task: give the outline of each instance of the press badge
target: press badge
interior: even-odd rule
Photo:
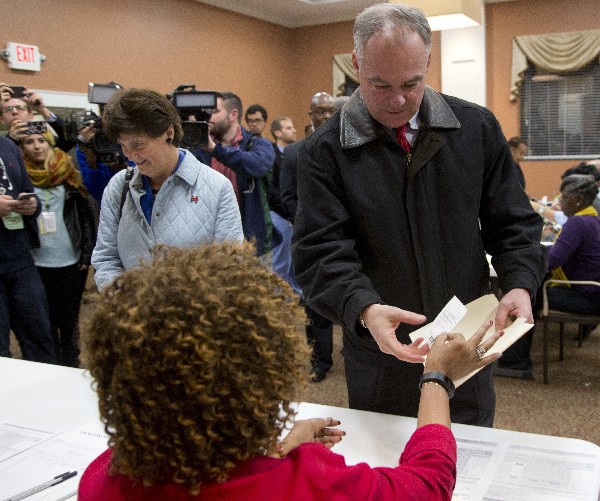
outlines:
[[[15,230],[24,228],[24,224],[22,216],[19,213],[12,212],[2,218],[4,225],[7,230]]]
[[[39,226],[40,234],[44,235],[45,234],[49,234],[56,233],[57,230],[56,225],[56,212],[42,212],[39,218]]]

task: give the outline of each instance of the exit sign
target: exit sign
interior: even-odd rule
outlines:
[[[9,68],[21,70],[34,71],[40,71],[41,67],[41,60],[38,46],[19,43],[8,42],[9,59],[8,60]]]

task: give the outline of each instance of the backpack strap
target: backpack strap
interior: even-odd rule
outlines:
[[[129,185],[134,173],[134,168],[131,166],[127,166],[125,178],[125,182],[123,186],[120,204],[119,211],[119,220],[121,219],[123,207],[126,200],[127,194],[129,190]]]

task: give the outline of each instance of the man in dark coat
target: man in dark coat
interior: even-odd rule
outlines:
[[[485,251],[491,254],[503,294],[496,317],[496,330],[504,329],[509,315],[533,321],[531,300],[544,276],[546,252],[540,243],[542,220],[532,209],[519,183],[506,140],[495,117],[485,108],[432,91],[425,83],[431,47],[431,30],[421,10],[394,4],[378,4],[364,10],[355,20],[353,61],[360,85],[345,107],[308,138],[300,150],[298,160],[298,205],[293,238],[293,259],[297,277],[309,305],[319,313],[343,325],[345,367],[350,407],[416,417],[419,399],[418,385],[427,348],[410,343],[409,333],[426,320],[432,321],[454,294],[465,304],[489,292],[489,269]],[[452,421],[492,427],[496,404],[491,370],[485,368],[457,389],[451,404]]]
[[[317,383],[321,382],[333,365],[333,325],[331,320],[320,315],[305,302],[305,310],[309,321],[306,327],[307,339],[313,350],[311,359],[312,373],[311,381]],[[286,146],[282,160],[280,176],[280,198],[283,215],[290,223],[294,223],[298,201],[296,176],[297,170],[297,158],[299,149],[307,138]],[[333,97],[329,94],[324,92],[318,92],[312,97],[309,111],[312,127],[316,130],[326,122],[333,115],[336,110]]]
[[[19,200],[19,195],[33,192],[34,188],[25,168],[20,151],[16,145],[8,139],[0,136],[0,317],[0,357],[11,357],[9,335],[11,328],[20,344],[22,359],[47,363],[57,363],[50,327],[48,305],[44,287],[30,251],[32,246],[39,247],[39,238],[36,220],[41,211],[41,204],[37,195]]]

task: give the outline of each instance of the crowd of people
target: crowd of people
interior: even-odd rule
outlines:
[[[278,116],[269,123],[266,107],[255,103],[244,111],[240,97],[232,92],[217,92],[205,141],[183,149],[182,115],[169,97],[149,89],[118,89],[102,109],[103,134],[123,152],[117,162],[101,162],[94,149],[95,125],[82,124],[76,143],[64,133],[65,123],[45,106],[42,96],[27,89],[19,96],[8,84],[0,84],[1,120],[8,134],[0,139],[0,356],[10,356],[9,331],[13,330],[24,359],[79,367],[79,307],[91,264],[100,294],[86,350],[111,448],[90,465],[80,484],[81,500],[222,497],[274,498],[302,499],[333,494],[363,499],[392,499],[409,495],[421,499],[450,499],[456,478],[456,445],[449,426],[453,422],[492,427],[496,408],[492,365],[500,355],[486,355],[512,319],[521,317],[532,323],[546,276],[600,281],[600,221],[597,210],[600,174],[593,164],[584,163],[564,173],[559,208],[529,200],[521,164],[528,146],[521,138],[505,139],[495,115],[483,107],[435,91],[425,83],[431,56],[431,29],[421,10],[386,2],[368,7],[355,18],[352,60],[360,87],[340,102],[326,92],[316,92],[309,105],[310,133],[300,141],[290,116]],[[417,417],[417,428],[396,468],[349,467],[329,449],[345,435],[334,418],[297,421],[283,441],[280,433],[292,421],[294,392],[301,381],[321,382],[332,367],[333,324],[341,325],[346,383],[350,408]],[[408,336],[422,323],[433,320],[454,295],[465,304],[490,292],[488,253],[491,257],[502,293],[494,322],[481,327],[467,342],[460,333],[444,333],[430,346]],[[551,290],[551,306],[572,311],[599,312],[600,291],[581,286]],[[542,216],[562,226],[549,253],[542,243]],[[528,364],[530,337],[522,342],[515,364]],[[481,369],[457,389],[452,382],[477,369]],[[483,335],[494,324],[495,333],[484,342]],[[73,148],[77,166],[67,153]]]

